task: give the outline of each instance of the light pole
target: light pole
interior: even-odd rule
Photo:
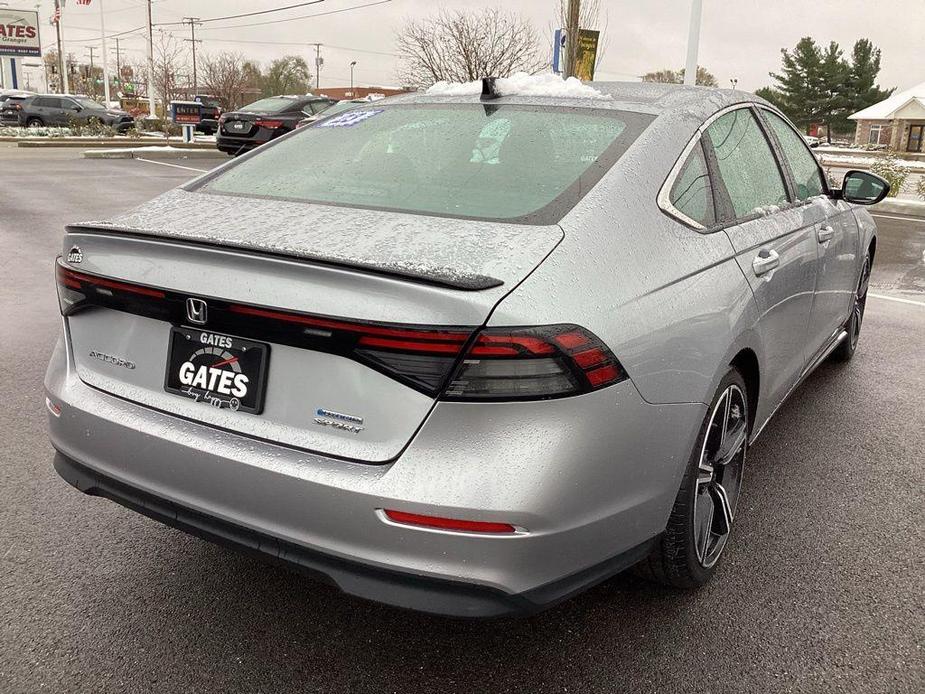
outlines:
[[[685,72],[684,85],[696,85],[697,72],[702,8],[702,0],[692,0]]]
[[[354,98],[354,69],[357,64],[357,60],[353,60],[355,61],[350,62],[350,94],[351,98]]]
[[[737,87],[738,79],[736,78],[731,78],[730,81],[731,87],[734,91]]]

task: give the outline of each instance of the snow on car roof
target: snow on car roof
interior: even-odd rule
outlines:
[[[563,79],[558,75],[551,73],[531,75],[521,71],[508,77],[496,78],[495,89],[502,96],[536,96],[568,98],[612,99],[610,95],[605,94],[573,77]],[[482,84],[480,80],[468,82],[455,82],[439,81],[426,90],[426,94],[440,96],[466,96],[481,94]]]

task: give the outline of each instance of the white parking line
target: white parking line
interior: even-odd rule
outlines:
[[[921,223],[925,223],[925,219],[921,218],[911,217],[904,217],[874,212],[870,213],[875,217],[882,218]]]
[[[925,307],[925,302],[916,301],[902,298],[894,297],[872,293],[868,293],[868,296],[871,297],[884,300],[908,304]]]
[[[206,172],[209,170],[205,170],[196,168],[173,164],[166,162],[158,161],[135,157],[134,160],[139,161],[166,166],[176,168],[197,172]]]

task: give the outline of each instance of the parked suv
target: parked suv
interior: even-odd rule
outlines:
[[[295,129],[300,121],[306,117],[305,111],[320,113],[337,102],[337,100],[311,95],[288,95],[271,97],[259,100],[236,111],[223,114],[219,121],[219,130],[217,136],[217,146],[219,150],[233,156],[243,153]]]
[[[82,124],[86,124],[96,121],[114,128],[121,133],[134,125],[134,119],[128,112],[118,109],[109,109],[87,97],[66,95],[38,95],[10,104],[4,104],[0,112],[0,117],[4,123],[14,122],[26,127],[65,126],[75,122]]]
[[[212,135],[216,133],[218,129],[218,122],[222,112],[222,107],[221,100],[217,97],[209,95],[195,95],[193,100],[201,104],[201,121],[197,129],[198,131],[208,135]]]

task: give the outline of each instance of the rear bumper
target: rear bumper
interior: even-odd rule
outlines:
[[[63,337],[54,351],[45,381],[47,395],[61,412],[48,418],[51,441],[62,456],[56,466],[64,477],[86,492],[113,498],[151,516],[211,538],[228,541],[323,574],[347,593],[398,606],[457,616],[484,616],[530,611],[555,602],[628,566],[645,552],[646,543],[663,531],[705,408],[697,404],[657,406],[645,404],[629,381],[580,397],[534,403],[439,403],[400,457],[384,466],[348,462],[238,435],[132,403],[86,385],[78,377]],[[376,510],[386,508],[453,518],[507,522],[526,530],[523,534],[494,536],[416,528],[387,523]]]
[[[281,563],[306,573],[323,582],[335,585],[347,592],[384,603],[451,616],[482,617],[529,614],[548,607],[631,566],[643,558],[651,548],[652,541],[648,541],[602,563],[561,580],[521,594],[508,594],[498,589],[457,581],[439,579],[373,567],[321,553],[178,505],[118,482],[57,453],[54,460],[55,471],[68,483],[88,495],[103,497],[160,522],[210,541]]]

